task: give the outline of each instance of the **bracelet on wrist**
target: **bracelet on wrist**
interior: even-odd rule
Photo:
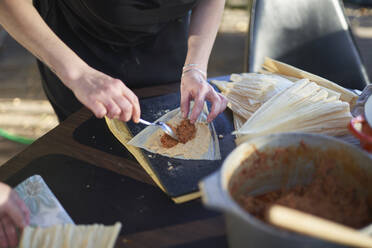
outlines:
[[[183,70],[184,70],[191,67],[197,67],[201,65],[197,63],[188,63],[190,64],[186,64],[183,66]]]
[[[200,73],[204,78],[205,80],[207,77],[207,76],[206,72],[198,68],[192,67],[194,68],[185,69],[183,70],[181,78],[185,76],[184,75],[191,71],[196,71]]]

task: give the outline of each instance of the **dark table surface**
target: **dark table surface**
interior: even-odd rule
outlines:
[[[124,157],[111,151],[113,146],[122,146],[118,141],[111,141],[111,146],[104,149],[80,141],[75,131],[93,117],[91,112],[83,108],[0,167],[0,180],[14,186],[30,176],[37,174],[41,175],[74,221],[78,224],[102,223],[108,225],[120,221],[123,225],[115,247],[227,247],[224,223],[222,215],[204,208],[199,199],[183,204],[175,204],[156,186],[152,180],[130,154]],[[178,91],[179,84],[173,84],[135,90],[136,94],[140,97],[149,97]],[[105,141],[96,140],[89,143]]]

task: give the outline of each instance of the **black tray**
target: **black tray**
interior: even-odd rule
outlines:
[[[171,158],[151,153],[145,150],[141,149],[153,170],[165,189],[168,195],[173,198],[198,191],[198,183],[201,179],[215,171],[221,166],[223,161],[227,156],[235,147],[234,137],[230,134],[234,130],[233,126],[231,113],[227,110],[213,121],[217,134],[224,137],[219,139],[220,149],[222,159],[217,161],[199,160],[184,160]],[[115,137],[111,133],[107,127],[104,120],[99,120],[93,117],[84,123],[74,131],[74,138],[81,143],[112,154],[134,160],[136,160]],[[140,100],[142,118],[149,121],[154,121],[165,114],[165,110],[172,110],[179,107],[180,98],[179,94],[172,94],[144,99]],[[141,124],[136,124],[128,121],[127,125],[133,136],[134,136],[147,127]],[[219,80],[226,80],[226,77],[220,77]],[[169,170],[170,164],[173,168]]]

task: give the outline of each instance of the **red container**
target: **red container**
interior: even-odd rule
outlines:
[[[360,140],[360,143],[363,149],[364,149],[370,153],[372,153],[372,129],[369,125],[368,123],[362,115],[359,115],[351,120],[348,126],[349,129],[356,138]]]

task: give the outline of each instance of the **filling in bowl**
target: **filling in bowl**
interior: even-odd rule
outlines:
[[[350,153],[341,149],[325,149],[310,147],[302,143],[298,146],[282,148],[268,148],[260,151],[256,148],[233,175],[229,184],[229,189],[232,196],[239,205],[253,216],[265,221],[265,214],[270,206],[277,204],[296,209],[355,228],[360,228],[364,227],[372,222],[372,210],[371,206],[372,194],[371,189],[372,173],[359,166],[349,155]]]

